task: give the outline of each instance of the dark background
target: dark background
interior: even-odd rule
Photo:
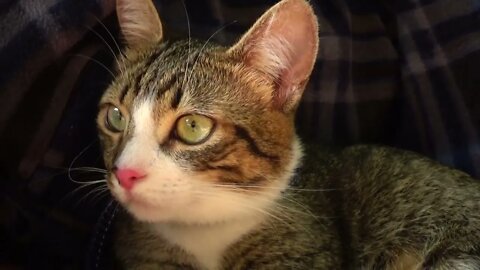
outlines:
[[[84,187],[77,182],[86,183],[104,178],[101,173],[74,170],[80,167],[103,167],[101,153],[96,133],[95,120],[99,98],[112,79],[108,69],[113,69],[114,59],[111,50],[118,54],[116,43],[121,44],[115,13],[110,13],[102,18],[103,26],[96,23],[58,57],[50,59],[35,78],[13,113],[1,123],[0,138],[0,269],[84,269],[88,257],[94,257],[98,243],[92,243],[98,236],[98,219],[111,200],[110,195],[97,184]],[[391,93],[388,97],[358,102],[360,133],[354,136],[346,112],[352,107],[350,103],[323,104],[307,94],[300,108],[297,121],[301,136],[306,140],[343,145],[358,143],[374,143],[391,145],[416,151],[478,176],[479,155],[474,159],[463,153],[480,146],[469,144],[468,135],[445,119],[447,135],[455,155],[443,155],[432,143],[440,133],[421,133],[417,128],[418,117],[409,106],[408,95],[403,92],[406,82],[402,74],[403,59],[398,38],[398,22],[394,17],[401,8],[408,9],[408,5],[403,6],[387,5],[382,1],[329,1],[311,1],[317,12],[320,8],[324,17],[339,24],[332,26],[336,34],[355,40],[376,38],[360,32],[367,17],[384,25],[379,37],[388,40],[389,48],[396,51],[397,59],[379,63],[350,63],[346,60],[338,60],[338,67],[353,75],[354,85],[368,84],[372,77],[385,76]],[[205,0],[186,1],[160,0],[155,3],[161,14],[167,39],[187,38],[188,34],[186,8],[190,22],[192,38],[206,39],[219,28],[228,25],[212,39],[222,44],[231,44],[269,7],[278,1],[244,0],[223,1]],[[479,88],[480,46],[478,50],[449,63],[453,77],[460,90],[475,131],[480,132]],[[39,35],[32,35],[17,41],[23,49],[16,55],[0,50],[0,92],[18,69],[28,73],[29,65],[19,60],[43,41]],[[70,4],[64,9],[58,10],[58,23],[73,27],[79,27],[86,21],[76,9],[80,2],[72,0],[64,0]],[[319,59],[307,91],[317,91],[324,86],[316,80],[331,64],[323,59]],[[319,107],[332,106],[333,116],[332,132],[323,129],[322,115],[315,115]],[[449,96],[439,97],[444,119],[450,118]],[[15,7],[15,1],[0,1],[0,18]],[[342,25],[346,13],[360,22],[348,26]],[[8,31],[9,22],[0,19],[0,31]],[[477,13],[467,24],[478,24],[480,19]],[[88,12],[101,16],[97,10],[87,8]],[[424,108],[425,120],[431,112]],[[8,101],[12,96],[2,97]],[[320,33],[326,36],[333,33]],[[427,121],[424,126],[433,124]]]

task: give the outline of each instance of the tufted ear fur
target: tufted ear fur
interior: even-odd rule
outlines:
[[[162,25],[155,7],[152,0],[116,0],[116,7],[117,15],[121,30],[129,48],[138,48],[153,43],[161,41],[163,36]]]
[[[295,111],[314,65],[318,48],[318,26],[316,17],[310,5],[304,0],[283,0],[268,10],[235,45],[230,48],[227,52],[241,57],[244,63],[255,70],[275,84],[275,90],[272,94],[274,105],[285,112]]]

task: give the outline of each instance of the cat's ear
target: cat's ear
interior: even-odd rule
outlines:
[[[318,48],[318,26],[316,17],[310,5],[304,0],[283,0],[268,10],[235,45],[230,48],[227,52],[241,57],[243,62],[256,70],[266,78],[276,85],[273,95],[273,101],[276,106],[286,112],[294,110],[299,102],[305,86],[312,71]]]
[[[143,46],[161,41],[163,36],[162,24],[152,0],[116,0],[116,7],[117,15],[121,31],[129,48],[138,48]]]

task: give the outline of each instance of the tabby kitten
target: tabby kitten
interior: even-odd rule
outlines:
[[[383,147],[355,146],[337,152],[313,146],[305,147],[305,155],[294,128],[294,113],[313,67],[318,47],[317,20],[306,0],[284,0],[269,9],[236,44],[228,48],[197,41],[167,42],[163,40],[162,25],[151,0],[117,0],[117,11],[120,25],[128,47],[120,63],[119,74],[101,100],[98,123],[111,192],[126,210],[116,224],[115,247],[117,269],[480,269],[480,184],[466,174],[443,166],[412,153]]]

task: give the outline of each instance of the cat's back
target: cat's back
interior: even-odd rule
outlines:
[[[357,145],[341,149],[332,147],[308,144],[304,146],[305,154],[297,179],[292,184],[304,187],[320,186],[331,189],[337,188],[347,192],[355,192],[362,196],[381,195],[382,191],[396,196],[406,195],[402,192],[407,192],[410,199],[418,197],[434,199],[443,196],[462,198],[467,200],[480,197],[480,180],[473,178],[466,173],[441,164],[426,157],[413,152],[385,146],[371,145]]]
[[[304,145],[305,154],[302,164],[280,203],[283,212],[288,212],[285,206],[297,211],[279,217],[285,218],[282,224],[275,219],[271,219],[277,226],[256,232],[229,251],[231,256],[252,245],[263,246],[262,250],[269,250],[273,247],[281,247],[295,254],[317,254],[311,257],[320,262],[318,269],[326,269],[325,265],[335,266],[339,269],[395,269],[399,265],[417,266],[421,265],[433,270],[437,264],[450,265],[455,270],[455,263],[460,264],[472,258],[464,255],[464,260],[447,262],[448,258],[439,259],[445,254],[471,254],[475,259],[480,253],[480,182],[463,173],[411,152],[388,147],[360,145],[341,149],[326,146]],[[323,252],[308,252],[309,249]],[[325,252],[327,246],[331,252]]]
[[[382,194],[389,198],[408,197],[408,201],[412,202],[421,197],[423,202],[432,202],[442,198],[463,201],[462,205],[471,200],[480,198],[480,182],[464,172],[448,167],[428,158],[409,151],[384,146],[368,145],[358,145],[343,149],[338,155],[336,162],[336,167],[331,177],[336,177],[339,185],[353,193],[353,189],[363,197],[376,195],[380,198]]]
[[[480,251],[480,182],[467,174],[440,164],[412,152],[386,147],[361,145],[350,147],[322,158],[322,152],[307,146],[307,168],[306,175],[312,175],[315,168],[326,168],[326,172],[318,171],[318,177],[331,191],[326,195],[337,216],[341,237],[348,250],[347,259],[357,266],[387,265],[405,251],[423,265],[433,265],[440,254],[474,253],[472,256],[478,256]]]

